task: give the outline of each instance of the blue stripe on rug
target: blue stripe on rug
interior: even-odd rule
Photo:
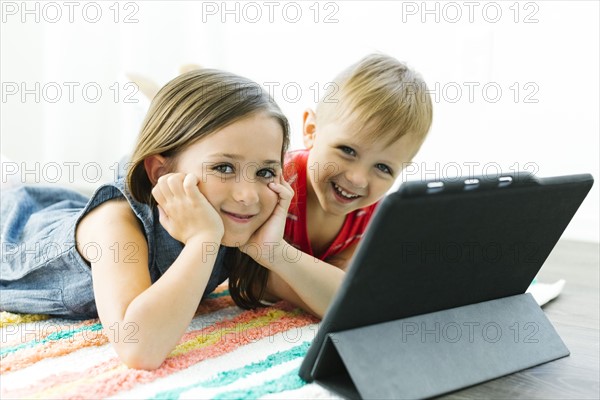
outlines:
[[[248,364],[242,367],[218,373],[215,377],[210,379],[201,381],[194,384],[157,393],[152,399],[178,399],[181,394],[197,387],[219,387],[228,385],[238,380],[253,374],[262,372],[277,365],[305,356],[311,343],[309,342],[303,342],[303,343],[290,349],[285,351],[281,351],[271,354],[262,360]],[[291,390],[290,388],[286,388],[279,391],[287,390]],[[255,398],[257,396],[250,396]]]

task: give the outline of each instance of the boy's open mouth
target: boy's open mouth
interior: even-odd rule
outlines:
[[[333,189],[334,194],[335,194],[337,199],[345,203],[350,202],[357,199],[361,197],[362,196],[349,192],[334,182],[330,182]]]

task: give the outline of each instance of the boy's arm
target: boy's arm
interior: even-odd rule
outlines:
[[[265,300],[274,301],[284,299],[320,317],[323,316],[316,312],[304,302],[293,287],[289,285],[282,277],[273,272],[269,271],[269,276],[265,293]],[[350,264],[350,260],[354,254],[358,243],[355,243],[334,256],[327,258],[326,263],[330,264],[340,269],[345,272]],[[329,302],[333,301],[334,292]]]
[[[282,277],[273,272],[269,271],[269,278],[267,282],[266,295],[268,301],[275,301],[280,299],[284,299],[322,318],[325,313],[318,313],[306,304],[298,294],[294,288],[287,283]],[[343,251],[331,257],[327,258],[327,263],[332,265],[345,272],[349,265],[353,255],[359,243],[354,243]],[[330,304],[338,290],[336,290],[331,296],[328,301]]]
[[[327,258],[326,262],[335,266],[341,269],[345,272],[350,263],[350,261],[356,250],[358,245],[358,241],[354,243],[339,253]]]
[[[261,263],[270,270],[266,291],[267,295],[271,295],[277,298],[289,301],[311,312],[318,317],[322,318],[342,282],[345,275],[344,271],[336,266],[320,260],[308,254],[299,251],[289,252],[285,251],[291,246],[285,242],[281,242],[276,248],[270,261],[263,259]]]
[[[309,259],[312,258],[312,263],[318,264],[316,268],[322,267],[326,270],[322,273],[314,268],[312,274],[318,278],[321,274],[324,280],[317,282],[313,285],[308,283],[304,293],[304,297],[311,296],[308,301],[303,300],[302,296],[298,294],[298,290],[302,291],[302,287],[306,284],[301,282],[307,278],[304,276],[296,277],[296,281],[292,282],[294,287],[287,282],[284,278],[274,271],[269,271],[269,277],[267,283],[266,292],[267,300],[272,301],[280,299],[284,299],[322,318],[328,306],[331,302],[337,291],[345,274],[334,273],[334,271],[330,274],[327,270],[332,266],[344,272],[345,272],[354,253],[359,243],[355,243],[347,248],[343,251],[327,259],[327,262],[321,261],[306,254]],[[298,264],[301,269],[303,267]]]

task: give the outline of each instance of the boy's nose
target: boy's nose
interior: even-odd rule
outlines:
[[[361,168],[355,168],[347,171],[345,175],[347,180],[351,184],[356,188],[362,189],[367,187],[368,183],[368,174]]]

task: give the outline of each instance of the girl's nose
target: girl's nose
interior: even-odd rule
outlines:
[[[241,203],[245,205],[252,205],[258,203],[259,197],[256,188],[256,183],[246,182],[242,182],[235,185],[232,196],[236,202]]]

